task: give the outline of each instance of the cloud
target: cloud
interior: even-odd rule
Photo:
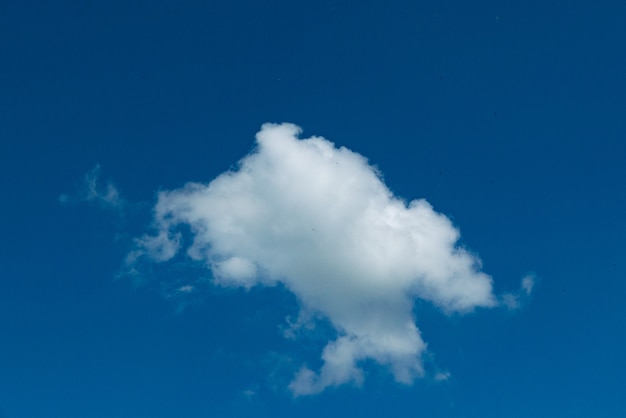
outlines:
[[[442,372],[437,372],[434,377],[434,380],[437,382],[444,382],[449,380],[451,376],[450,372],[446,371]]]
[[[176,290],[177,293],[184,293],[184,294],[193,292],[194,290],[194,286],[192,285],[185,285],[178,287]]]
[[[518,291],[504,294],[500,297],[500,303],[510,310],[516,310],[522,307],[523,302],[525,302],[531,294],[535,286],[537,279],[534,274],[528,274],[522,279],[520,288]]]
[[[515,310],[520,308],[520,297],[519,293],[506,293],[501,296],[501,303],[510,310]]]
[[[112,183],[108,181],[103,184],[101,180],[101,168],[98,163],[84,175],[83,182],[76,195],[61,194],[58,199],[61,204],[67,204],[85,202],[94,203],[104,208],[120,210],[125,204],[118,190]]]
[[[363,156],[320,137],[299,139],[300,128],[291,124],[265,124],[256,136],[257,148],[240,161],[237,170],[225,172],[207,184],[190,183],[179,189],[159,192],[154,212],[154,232],[139,238],[126,261],[130,267],[141,257],[161,262],[169,261],[184,248],[180,232],[191,230],[192,242],[186,248],[186,255],[212,271],[216,285],[249,288],[256,285],[271,285],[279,282],[296,295],[307,317],[315,315],[328,319],[337,332],[337,338],[326,345],[321,354],[322,366],[317,372],[303,365],[289,386],[295,396],[318,393],[329,387],[350,383],[361,384],[364,376],[359,364],[365,360],[372,360],[388,368],[397,382],[408,384],[424,374],[422,357],[427,348],[412,314],[415,299],[427,300],[447,313],[466,313],[478,307],[494,307],[499,303],[492,291],[492,278],[480,270],[481,262],[475,255],[457,244],[461,234],[447,217],[437,212],[424,198],[407,202],[393,195],[383,182],[378,171]]]
[[[531,274],[529,274],[522,279],[522,288],[526,295],[530,295],[532,292],[534,288],[536,280],[535,276]]]
[[[247,389],[242,392],[245,398],[246,398],[249,400],[253,398],[256,394],[256,391],[252,389]]]

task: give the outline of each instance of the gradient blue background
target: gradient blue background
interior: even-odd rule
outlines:
[[[319,416],[470,417],[622,417],[626,384],[625,267],[626,151],[626,4],[622,1],[441,1],[343,2],[324,1],[162,1],[55,2],[7,1],[0,3],[0,188],[2,196],[0,255],[0,415],[7,418]],[[193,274],[168,270],[141,287],[115,278],[132,236],[149,225],[149,208],[158,189],[179,187],[186,181],[209,181],[247,153],[262,122],[298,123],[307,135],[320,135],[363,154],[382,170],[389,188],[406,199],[425,198],[460,226],[464,243],[479,254],[499,293],[517,289],[522,275],[534,270],[540,281],[528,303],[517,313],[496,309],[450,318],[424,304],[416,307],[417,322],[439,366],[453,373],[449,382],[417,381],[413,387],[398,386],[384,370],[366,365],[367,377],[363,389],[344,387],[294,401],[284,388],[301,361],[317,362],[324,335],[294,342],[283,339],[279,325],[298,308],[292,297],[281,289],[207,289],[202,298],[183,310],[161,290],[167,275]],[[85,172],[98,163],[135,208],[125,216],[86,205],[62,206],[57,197],[76,191]]]

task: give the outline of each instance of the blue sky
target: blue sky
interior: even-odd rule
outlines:
[[[0,179],[4,197],[0,251],[0,417],[187,417],[296,416],[555,417],[622,416],[625,377],[624,336],[626,165],[626,56],[622,53],[626,30],[626,6],[620,1],[588,2],[325,2],[64,2],[52,4],[23,1],[0,5]],[[478,256],[483,265],[458,271],[459,295],[471,295],[468,310],[456,309],[450,286],[436,282],[429,291],[421,280],[458,259],[447,245],[421,244],[440,255],[416,263],[394,251],[372,253],[384,272],[401,271],[415,287],[390,286],[393,301],[411,303],[410,310],[391,315],[386,309],[352,310],[365,288],[345,263],[327,269],[325,276],[346,287],[311,287],[308,276],[258,255],[259,247],[272,256],[330,264],[311,248],[327,242],[347,258],[360,253],[339,238],[351,237],[367,251],[383,232],[363,228],[344,236],[338,228],[368,217],[357,211],[343,223],[330,223],[327,195],[348,176],[302,145],[313,143],[278,135],[292,152],[285,161],[313,161],[315,166],[278,201],[267,198],[285,169],[255,144],[255,135],[265,122],[298,124],[303,139],[318,135],[365,157],[381,171],[386,189],[403,200],[425,199],[452,223],[432,231],[458,231],[468,261]],[[318,210],[284,218],[285,224],[302,227],[301,220],[319,222],[328,242],[291,234],[285,247],[258,245],[256,251],[215,233],[200,237],[212,250],[192,258],[185,253],[197,232],[190,223],[213,226],[241,212],[207,210],[245,196],[282,211],[301,200],[300,191]],[[185,217],[186,182],[210,183],[255,149],[257,161],[275,161],[277,176],[258,181],[249,192],[211,199],[199,218]],[[390,326],[408,312],[428,348],[421,352],[418,339],[405,340],[415,356],[404,357],[377,343],[387,336],[354,324],[366,311]],[[323,383],[323,350],[344,336],[352,338],[352,354],[361,353],[345,380],[329,365],[337,384]],[[161,231],[183,237],[177,254],[160,263],[145,241]],[[331,147],[337,162],[346,163],[366,190],[379,187],[369,167]],[[294,398],[291,384],[303,364],[320,380]],[[254,244],[270,236],[261,228],[281,224],[282,218],[252,218]],[[153,217],[157,202],[168,203],[176,223],[158,224]],[[303,305],[315,313],[291,338],[285,338]],[[492,287],[478,294],[468,290],[481,281],[480,271],[493,278]],[[348,190],[345,208],[371,201],[367,193],[354,196]],[[345,313],[328,301],[338,294],[349,299]],[[528,296],[519,283],[530,274],[536,284]],[[509,309],[502,301],[507,293],[518,298],[519,309]],[[410,385],[398,381],[393,365],[412,376]],[[313,194],[310,188],[326,172],[331,180]],[[263,274],[248,274],[244,253]],[[265,172],[251,165],[252,179],[265,179]],[[394,227],[401,235],[414,230],[402,223]],[[391,239],[382,249],[405,248]],[[128,263],[133,250],[142,257],[135,263]],[[364,350],[364,338],[379,351]],[[120,194],[106,196],[107,184]],[[389,273],[389,284],[404,275]],[[235,179],[224,190],[237,191]],[[384,200],[380,213],[395,201]]]

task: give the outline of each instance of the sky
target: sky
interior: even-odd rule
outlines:
[[[0,249],[0,418],[391,416],[400,417],[622,417],[626,364],[625,304],[626,115],[626,6],[623,2],[383,1],[270,1],[5,2],[0,5],[0,178],[3,195]]]

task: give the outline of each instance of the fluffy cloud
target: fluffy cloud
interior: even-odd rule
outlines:
[[[300,129],[292,124],[265,124],[256,136],[257,148],[240,162],[237,170],[223,173],[208,184],[190,183],[179,189],[160,192],[154,211],[155,233],[140,237],[127,261],[131,264],[143,256],[161,262],[172,259],[182,248],[180,227],[191,229],[193,240],[186,248],[187,255],[210,269],[218,285],[247,287],[281,282],[298,297],[304,310],[326,317],[338,332],[337,340],[328,342],[321,355],[323,364],[317,372],[303,366],[289,386],[294,395],[318,393],[328,387],[350,382],[359,383],[364,378],[358,363],[369,358],[387,367],[398,382],[409,384],[423,373],[422,356],[427,346],[415,324],[412,311],[415,298],[429,301],[446,312],[466,312],[478,307],[491,307],[498,303],[492,292],[492,278],[480,270],[480,260],[457,244],[460,234],[448,218],[437,212],[423,198],[407,202],[393,195],[383,182],[378,172],[363,156],[320,137],[299,139]]]

